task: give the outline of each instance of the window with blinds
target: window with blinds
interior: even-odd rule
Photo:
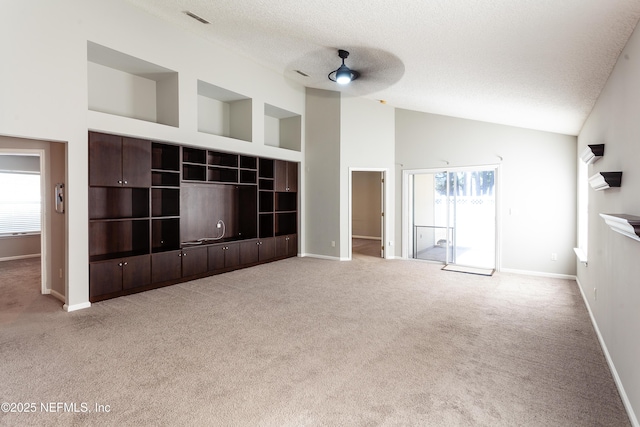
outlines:
[[[29,173],[4,172],[0,171],[0,236],[12,235],[24,233],[36,233],[41,231],[41,207],[40,174]]]

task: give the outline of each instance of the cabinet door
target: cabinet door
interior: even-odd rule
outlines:
[[[274,160],[274,187],[275,191],[280,192],[287,192],[287,162],[282,160]]]
[[[122,140],[122,176],[123,186],[134,187],[151,187],[151,141],[123,137]]]
[[[216,271],[225,268],[225,259],[226,245],[221,244],[219,245],[213,245],[208,247],[208,271]]]
[[[225,268],[234,267],[240,265],[239,249],[240,245],[237,243],[231,243],[224,246],[227,248],[225,252]]]
[[[292,192],[298,192],[298,164],[293,162],[287,162],[287,191]]]
[[[149,255],[143,255],[141,256],[133,257],[123,260],[123,264],[122,271],[123,277],[122,281],[123,289],[128,289],[145,286],[151,284],[151,259]]]
[[[117,292],[122,290],[123,277],[122,262],[119,260],[112,260],[108,261],[91,263],[89,267],[90,271],[90,284],[89,288],[90,292],[90,298],[112,293]]]
[[[284,236],[280,236],[276,237],[275,248],[276,257],[290,257],[297,256],[297,235],[288,235]]]
[[[181,279],[182,251],[178,250],[179,251],[172,251],[152,254],[152,283],[158,283],[172,280]]]
[[[122,186],[122,138],[118,136],[91,132],[89,135],[89,185],[94,186]]]
[[[183,249],[182,260],[182,276],[185,277],[191,276],[207,272],[208,257],[207,248],[205,247],[200,247],[196,248]]]
[[[238,243],[239,247],[240,264],[246,264],[257,263],[259,259],[260,241],[254,240]]]
[[[275,255],[278,259],[279,258],[287,256],[288,248],[287,243],[288,245],[288,236],[278,236],[276,237],[275,238]]]
[[[276,192],[297,192],[297,163],[280,160],[274,160],[274,188]]]
[[[263,262],[275,258],[275,238],[267,238],[265,239],[261,239],[259,249],[259,261]]]
[[[292,257],[296,257],[298,253],[297,235],[290,235],[289,237],[288,235],[287,248],[287,256]]]

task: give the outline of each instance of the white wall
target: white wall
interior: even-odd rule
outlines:
[[[305,155],[306,165],[300,174],[306,178],[306,187],[304,187],[307,223],[304,230],[307,240],[302,252],[306,254],[331,258],[340,258],[340,201],[339,197],[341,184],[340,179],[340,132],[341,120],[340,113],[341,105],[340,94],[336,92],[308,88],[306,98],[306,150]],[[331,241],[336,242],[332,247]]]
[[[386,257],[393,257],[399,254],[393,244],[395,240],[394,178],[395,168],[394,135],[395,123],[394,108],[372,100],[360,98],[342,97],[340,115],[341,119],[340,140],[340,251],[342,259],[348,257],[350,241],[349,226],[351,220],[349,195],[350,185],[350,170],[382,169],[386,171],[385,192],[385,228],[387,233],[384,244]]]
[[[613,231],[605,224],[599,213],[623,213],[640,216],[640,169],[637,164],[640,159],[640,78],[640,31],[637,27],[622,53],[602,93],[579,135],[576,156],[586,145],[605,143],[605,156],[589,167],[589,176],[603,171],[623,171],[621,188],[595,192],[589,188],[588,241],[588,265],[578,264],[577,273],[580,285],[612,363],[614,374],[623,390],[623,398],[637,426],[640,412],[640,288],[640,243]]]
[[[401,217],[401,169],[420,169],[499,164],[498,190],[501,203],[498,214],[501,219],[501,269],[508,270],[570,276],[575,275],[575,256],[572,249],[575,245],[576,185],[576,137],[524,129],[406,110],[396,109],[396,163],[400,164],[397,175],[398,183],[396,187],[396,216]],[[401,220],[396,221],[397,247],[401,244]],[[558,261],[551,261],[551,253],[557,253]]]
[[[287,81],[280,75],[228,50],[171,26],[121,0],[60,0],[53,2],[45,0],[3,0],[0,18],[0,50],[3,64],[0,71],[0,134],[42,140],[67,142],[67,222],[74,225],[68,228],[67,244],[68,274],[66,308],[71,310],[88,306],[88,156],[87,129],[94,130],[301,162],[303,153],[264,145],[264,104],[268,103],[304,116],[305,96],[303,87]],[[176,107],[179,112],[178,126],[170,126],[88,110],[88,80],[87,45],[89,41],[178,72],[179,99]],[[252,98],[253,120],[252,127],[253,143],[198,132],[198,100],[197,83],[198,79]],[[301,214],[301,228],[306,219]]]

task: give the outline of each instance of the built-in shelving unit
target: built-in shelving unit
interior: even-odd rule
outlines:
[[[178,90],[178,72],[169,69],[89,41],[87,45],[88,93],[88,106],[89,110],[162,124],[177,127],[179,123]]]
[[[252,100],[248,97],[212,84],[199,80],[197,84],[198,102],[198,131],[200,132],[212,134],[250,142],[252,141]]]
[[[167,285],[297,255],[297,163],[193,147],[149,141],[89,131],[89,196],[90,298],[92,302]]]
[[[264,109],[265,145],[268,145],[296,151],[301,151],[301,127],[302,119],[301,115],[269,104],[265,104]]]

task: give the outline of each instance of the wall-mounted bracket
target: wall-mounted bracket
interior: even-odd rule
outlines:
[[[640,241],[640,217],[626,214],[601,214],[600,215],[612,230],[638,241]]]
[[[589,183],[594,190],[598,191],[621,186],[621,182],[622,172],[601,172],[596,174],[589,178]]]

